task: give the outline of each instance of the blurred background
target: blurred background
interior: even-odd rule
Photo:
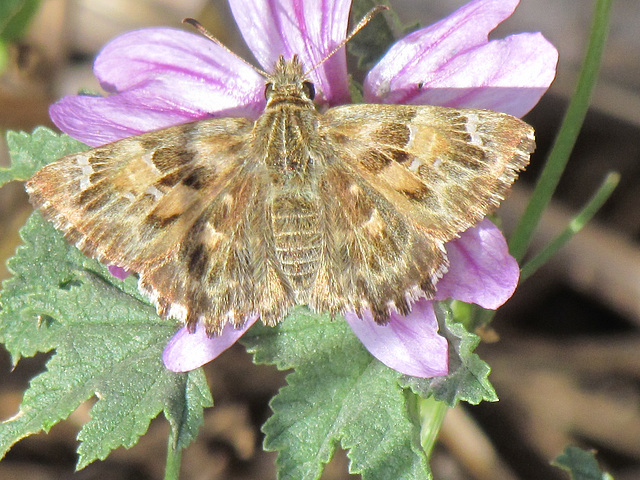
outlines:
[[[561,231],[574,213],[588,200],[610,169],[621,172],[621,183],[598,216],[545,267],[520,286],[514,297],[500,311],[477,351],[493,368],[491,378],[501,402],[474,407],[462,406],[448,412],[432,462],[435,479],[517,480],[564,479],[566,475],[548,464],[570,443],[597,450],[601,464],[620,480],[640,479],[640,54],[640,1],[620,0],[614,3],[610,34],[592,107],[556,196],[534,240],[534,251]],[[251,61],[224,0],[136,0],[42,0],[26,34],[7,40],[0,62],[0,166],[9,165],[4,136],[5,130],[31,131],[36,125],[52,126],[47,113],[48,105],[63,95],[75,94],[81,89],[100,91],[91,71],[92,58],[105,43],[120,33],[145,26],[170,26],[182,29],[181,18],[194,16],[230,48]],[[198,441],[183,453],[183,479],[192,480],[275,478],[274,454],[262,452],[260,426],[269,415],[268,401],[284,383],[284,374],[270,367],[256,366],[238,344],[205,368],[217,406],[208,410]],[[530,167],[500,211],[507,232],[520,214],[564,113],[584,55],[594,1],[523,0],[516,13],[494,32],[495,39],[519,31],[541,31],[561,52],[557,79],[537,107],[525,118],[537,130],[538,146]],[[0,464],[0,479],[162,479],[168,424],[157,418],[139,444],[130,450],[118,449],[105,460],[74,473],[77,428],[88,420],[89,401],[47,434],[36,435],[18,442]],[[12,183],[0,190],[0,279],[8,276],[4,263],[20,243],[17,231],[31,212],[22,184]],[[8,354],[0,345],[0,419],[14,415],[30,379],[44,368],[48,355],[22,360],[13,372]],[[390,1],[404,22],[429,25],[466,2],[457,0],[394,0]],[[323,479],[348,479],[345,455],[339,452],[323,474]]]

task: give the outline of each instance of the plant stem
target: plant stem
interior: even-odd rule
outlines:
[[[431,397],[425,399],[418,396],[418,413],[421,425],[420,436],[421,445],[427,456],[430,457],[433,448],[443,422],[446,413],[448,409],[447,405],[443,402],[435,400]]]
[[[540,267],[545,263],[565,244],[578,232],[580,231],[602,206],[610,196],[620,181],[620,174],[616,172],[610,172],[607,176],[598,190],[587,204],[583,208],[580,213],[571,220],[565,230],[522,267],[521,272],[521,281],[523,281],[531,275]]]
[[[169,435],[167,447],[167,453],[164,480],[178,480],[179,478],[180,469],[182,452],[182,448],[176,448],[172,431]]]
[[[530,201],[515,230],[509,242],[511,254],[519,261],[523,258],[530,244],[532,235],[558,184],[583,123],[589,106],[591,96],[595,86],[608,31],[612,0],[597,0],[586,57],[581,70],[576,88],[569,105],[562,124],[543,170],[538,180]]]

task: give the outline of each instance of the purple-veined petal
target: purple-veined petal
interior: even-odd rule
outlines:
[[[437,284],[435,300],[441,300],[452,298],[470,303],[474,303],[489,309],[496,309],[509,299],[517,287],[520,271],[517,261],[509,254],[507,243],[501,231],[492,223],[485,219],[477,225],[463,232],[458,239],[449,242],[445,245],[450,263],[449,270]]]
[[[299,55],[305,68],[310,69],[320,61],[346,37],[351,0],[316,0],[312,1],[294,0],[229,0],[230,7],[246,42],[259,62],[267,72],[271,72],[279,55],[284,55],[287,60],[295,54]],[[310,78],[314,83],[318,92],[316,103],[333,105],[345,103],[350,100],[346,63],[346,51],[342,49],[309,74]]]
[[[422,299],[414,304],[408,316],[402,316],[396,313],[391,314],[390,322],[386,325],[378,325],[374,322],[370,312],[364,311],[364,318],[360,318],[353,312],[346,312],[345,317],[354,332],[371,354],[384,364],[393,369],[407,375],[426,378],[448,374],[448,348],[446,339],[438,334],[438,326],[432,302]]]
[[[226,324],[221,334],[213,338],[209,338],[200,324],[198,324],[195,332],[191,334],[184,326],[169,341],[163,352],[163,362],[168,369],[175,372],[186,372],[197,368],[213,360],[237,341],[257,320],[259,316],[255,315],[248,318],[243,328],[236,329],[230,324]]]
[[[518,4],[518,0],[474,0],[438,23],[411,33],[396,43],[377,65],[369,72],[364,85],[365,101],[407,104],[431,104],[454,107],[489,108],[521,117],[533,107],[554,79],[558,55],[557,50],[539,33],[525,33],[510,36],[504,39],[488,41],[488,33],[510,15]]]
[[[55,124],[64,132],[93,147],[103,145],[127,137],[143,133],[214,116],[202,110],[188,111],[183,104],[173,102],[158,92],[170,92],[176,86],[170,87],[163,79],[152,81],[144,87],[104,97],[86,96],[71,96],[65,97],[50,107],[50,115]],[[215,116],[236,116],[255,117],[263,108],[260,101],[246,105],[217,111]],[[217,94],[203,83],[200,87],[204,96],[214,100]],[[220,101],[217,107],[224,107],[224,102]]]
[[[123,267],[115,265],[108,265],[108,270],[111,274],[112,275],[121,280],[123,280],[129,276],[131,272],[130,272]]]
[[[114,39],[101,51],[94,64],[94,71],[104,89],[113,94],[105,97],[81,96],[67,96],[50,108],[50,115],[59,128],[74,137],[92,146],[97,146],[129,136],[178,124],[214,116],[239,116],[256,117],[264,107],[263,87],[264,79],[254,70],[216,44],[201,36],[175,29],[145,29],[128,33]]]

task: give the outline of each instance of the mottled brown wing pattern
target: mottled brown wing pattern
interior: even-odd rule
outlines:
[[[268,187],[265,175],[248,169],[238,172],[234,180],[216,197],[209,197],[208,204],[185,233],[185,237],[171,253],[165,262],[154,265],[140,273],[140,288],[152,298],[158,307],[159,315],[182,319],[192,331],[200,321],[210,335],[219,333],[227,322],[241,327],[250,315],[259,314],[265,323],[273,325],[284,316],[295,300],[290,284],[282,271],[274,250],[270,214],[267,207]]]
[[[241,324],[249,314],[260,311],[267,320],[272,316],[281,316],[293,302],[291,294],[282,281],[282,275],[276,269],[270,233],[263,173],[258,163],[246,159],[253,122],[246,119],[225,118],[187,124],[129,138],[85,152],[67,156],[41,169],[27,182],[27,190],[34,206],[64,234],[68,241],[88,255],[107,263],[117,264],[140,275],[140,288],[154,300],[161,315],[182,319],[193,329],[198,320],[203,321],[210,333],[219,332],[226,322]],[[256,289],[253,282],[261,283],[261,290]]]
[[[435,293],[435,284],[447,267],[444,244],[497,208],[519,171],[527,165],[534,146],[533,129],[518,119],[501,113],[479,110],[462,110],[428,106],[355,105],[333,108],[321,117],[320,136],[327,139],[326,144],[334,146],[336,161],[329,163],[324,177],[328,187],[324,199],[328,213],[326,230],[335,232],[329,243],[332,247],[327,265],[341,265],[331,273],[338,278],[344,304],[357,310],[362,307],[371,308],[377,321],[383,323],[388,317],[388,307],[393,306],[401,312],[407,312],[407,301],[423,294],[430,298]],[[322,308],[332,307],[322,301],[326,287],[320,281],[312,298]]]
[[[413,222],[380,192],[348,164],[340,160],[328,160],[318,186],[323,210],[320,230],[323,235],[323,259],[308,300],[311,307],[319,311],[337,311],[370,309],[377,323],[387,323],[390,308],[405,314],[409,312],[411,301],[425,294],[431,297],[434,293],[433,286],[447,265],[444,249],[441,242],[435,242],[418,229]]]
[[[444,244],[496,208],[519,171],[526,166],[534,145],[532,129],[522,121],[501,113],[424,106],[354,105],[333,108],[320,115],[315,109],[300,61],[295,56],[290,62],[281,57],[268,81],[267,107],[257,122],[235,118],[205,120],[132,137],[82,153],[67,156],[37,172],[26,185],[33,204],[83,252],[102,261],[117,264],[139,274],[139,288],[153,299],[161,315],[181,319],[192,330],[201,322],[209,334],[219,333],[227,322],[239,326],[251,315],[259,315],[266,324],[275,325],[295,303],[306,303],[318,311],[371,310],[377,323],[386,323],[393,308],[407,314],[412,300],[422,295],[433,297],[437,280],[448,267]]]
[[[215,190],[232,181],[243,158],[237,157],[237,150],[243,146],[252,124],[246,119],[220,119],[171,127],[165,130],[128,138],[89,151],[67,156],[41,169],[27,183],[26,187],[33,205],[41,210],[44,216],[63,232],[69,241],[85,253],[100,260],[125,266],[133,271],[140,271],[150,262],[156,262],[158,253],[170,251],[186,229],[197,218],[208,203],[202,189],[215,196]]]
[[[345,160],[357,170],[375,190],[379,192],[424,232],[439,242],[448,241],[496,209],[520,171],[529,163],[529,155],[535,147],[533,128],[515,117],[493,111],[456,109],[431,106],[376,105],[349,105],[329,110],[322,118],[321,132],[339,146]]]

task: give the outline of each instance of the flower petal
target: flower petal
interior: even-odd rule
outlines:
[[[409,104],[431,104],[454,107],[487,108],[522,117],[533,107],[554,79],[558,55],[557,50],[539,33],[524,33],[488,42],[488,33],[510,15],[518,4],[518,0],[474,0],[436,24],[413,32],[397,42],[367,76],[364,87],[365,100],[377,102]]]
[[[125,268],[120,266],[114,265],[109,265],[107,270],[111,273],[110,274],[121,280],[123,280],[127,278],[131,273]]]
[[[427,378],[448,374],[448,349],[446,339],[438,335],[438,326],[434,311],[432,302],[422,299],[414,304],[410,313],[405,317],[392,312],[389,324],[382,326],[375,323],[370,312],[365,311],[362,319],[353,312],[346,312],[345,317],[354,332],[372,355],[389,367],[404,374],[417,377]]]
[[[310,69],[323,59],[326,55],[346,37],[351,0],[316,0],[312,1],[290,0],[229,0],[231,10],[247,44],[258,61],[266,71],[271,72],[279,55],[284,55],[287,60],[295,54],[299,55],[305,68]],[[350,98],[348,87],[345,50],[343,48],[308,74],[315,84],[318,94],[316,98],[317,103],[333,105],[349,102]]]
[[[509,253],[506,241],[500,230],[486,218],[477,225],[463,232],[459,238],[449,242],[445,245],[450,263],[449,270],[437,284],[435,300],[441,300],[452,298],[470,303],[474,303],[489,309],[496,309],[509,299],[515,290],[519,279],[520,270],[517,262]]]
[[[114,39],[101,52],[94,63],[94,71],[104,89],[115,94],[105,97],[81,96],[65,97],[49,109],[52,119],[63,131],[92,146],[97,146],[132,135],[213,116],[239,115],[256,117],[264,107],[263,89],[264,81],[258,73],[221,47],[203,37],[174,29],[146,29],[128,33]]]
[[[254,324],[259,317],[256,315],[249,318],[242,328],[236,329],[230,324],[226,324],[221,334],[210,339],[203,328],[199,323],[194,333],[189,333],[186,327],[181,328],[169,341],[163,352],[163,362],[168,369],[175,372],[185,372],[198,368],[214,359],[231,346]]]

